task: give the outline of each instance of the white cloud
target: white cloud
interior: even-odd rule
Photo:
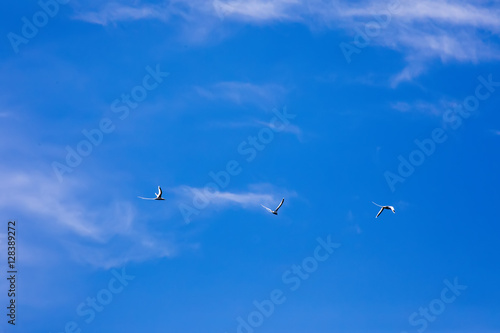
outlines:
[[[275,124],[268,122],[262,122],[260,121],[256,123],[260,124],[259,125],[268,127],[279,132],[289,133],[294,135],[300,140],[298,141],[302,141],[303,135],[303,133],[299,126],[291,124],[289,124],[285,127],[282,129],[277,129]]]
[[[105,203],[89,203],[82,198],[94,198],[91,181],[76,180],[68,176],[63,183],[59,183],[55,177],[50,177],[34,171],[28,172],[2,169],[0,185],[0,209],[16,215],[21,214],[33,224],[32,230],[43,230],[47,233],[47,237],[54,237],[56,242],[64,244],[73,257],[94,266],[107,268],[130,261],[169,256],[175,254],[175,246],[170,242],[162,238],[152,237],[144,227],[137,223],[140,219],[137,215],[135,207],[132,203],[114,198]],[[29,253],[32,262],[38,253]],[[50,243],[47,239],[44,244]],[[30,249],[36,249],[35,245]]]
[[[454,100],[450,100],[445,98],[441,98],[441,99],[434,103],[432,103],[420,100],[408,103],[409,102],[402,102],[400,101],[392,103],[391,106],[393,109],[401,112],[405,112],[414,111],[431,115],[436,116],[442,116],[448,109],[453,109],[461,104]]]
[[[204,40],[211,33],[205,29],[213,30],[229,21],[251,24],[269,24],[277,22],[294,22],[304,24],[315,28],[342,29],[351,37],[355,36],[357,29],[364,30],[368,22],[375,22],[377,18],[390,21],[377,35],[370,38],[369,45],[389,48],[403,53],[409,65],[391,80],[393,87],[404,81],[409,81],[423,73],[429,60],[438,58],[443,62],[453,61],[474,63],[500,59],[500,50],[487,40],[493,35],[498,36],[500,29],[500,10],[496,7],[478,1],[420,0],[381,1],[369,0],[356,2],[325,0],[310,0],[306,1],[292,0],[216,0],[209,2],[194,0],[165,1],[160,5],[125,5],[116,3],[105,5],[95,12],[85,12],[78,15],[77,19],[100,24],[107,24],[113,22],[146,19],[158,19],[166,21],[172,15],[183,17],[189,24],[194,34],[199,35],[201,30]],[[392,6],[396,2],[400,6]]]
[[[252,184],[247,191],[240,192],[220,191],[208,190],[202,187],[180,186],[173,190],[178,196],[179,203],[187,203],[191,205],[195,197],[199,198],[201,202],[205,202],[205,207],[199,210],[211,209],[209,208],[218,210],[233,207],[238,207],[243,209],[252,210],[261,209],[261,204],[272,206],[278,204],[283,197],[288,198],[298,196],[295,192],[278,188],[270,184]]]
[[[396,17],[400,17],[407,21],[420,21],[428,19],[436,21],[458,25],[465,25],[477,27],[481,27],[500,28],[500,23],[498,20],[499,11],[491,8],[483,8],[475,6],[469,2],[461,1],[457,1],[453,2],[448,0],[434,1],[429,0],[415,1],[406,0],[399,3],[401,3],[395,15]]]
[[[396,110],[402,112],[407,112],[411,110],[412,108],[410,104],[406,102],[394,102],[396,103],[391,103],[391,107]]]
[[[422,61],[413,61],[413,62],[410,60],[408,65],[399,73],[393,76],[390,81],[392,88],[396,87],[401,83],[406,81],[410,81],[422,74],[425,70],[425,65],[423,65]]]
[[[116,3],[105,3],[103,7],[96,11],[88,11],[77,14],[74,18],[78,20],[84,21],[95,24],[106,25],[122,21],[131,21],[147,19],[153,19],[166,20],[169,16],[169,14],[165,7],[154,5],[133,6]]]
[[[44,217],[51,221],[63,225],[79,235],[96,239],[100,239],[96,227],[86,222],[84,208],[74,202],[75,198],[70,189],[78,186],[74,181],[68,180],[64,187],[55,181],[38,173],[17,171],[3,170],[0,185],[0,207],[10,208]]]
[[[432,59],[438,58],[444,63],[451,61],[476,63],[480,61],[487,61],[500,59],[498,48],[491,46],[487,41],[489,34],[498,34],[500,26],[500,11],[459,2],[452,3],[448,1],[415,1],[401,0],[399,5],[390,15],[389,23],[377,34],[369,40],[370,45],[377,45],[401,52],[405,57],[408,64],[400,73],[394,76],[391,83],[395,86],[404,81],[409,81],[423,73],[426,69],[426,64]],[[354,35],[357,29],[364,30],[368,22],[375,21],[374,17],[388,19],[381,15],[389,13],[387,7],[389,2],[372,2],[363,2],[364,6],[339,6],[337,12],[327,14],[330,19],[340,19],[339,25]]]
[[[166,21],[173,16],[180,16],[189,21],[193,15],[202,15],[253,22],[261,22],[277,20],[290,20],[299,18],[296,14],[289,10],[291,6],[301,5],[299,0],[278,0],[272,1],[250,0],[246,1],[238,0],[229,1],[173,0],[168,0],[158,4],[128,4],[116,1],[102,5],[98,9],[89,11],[82,11],[73,18],[95,24],[105,25],[125,21],[152,19],[156,19]]]
[[[73,260],[80,263],[96,266],[106,269],[117,267],[121,267],[130,262],[141,262],[153,258],[160,258],[171,257],[177,254],[177,249],[173,246],[174,240],[170,238],[162,239],[155,238],[143,233],[135,231],[130,237],[111,240],[105,244],[100,244],[79,242],[70,244],[65,243]]]
[[[274,107],[282,100],[286,93],[286,89],[278,84],[254,84],[246,82],[229,81],[227,82],[220,82],[212,85],[206,88],[200,87],[194,87],[195,91],[202,97],[213,100],[221,99],[231,101],[237,104],[255,104],[265,108]]]
[[[187,186],[182,186],[177,188],[176,192],[182,197],[190,199],[197,195],[207,199],[210,205],[219,206],[238,206],[246,209],[251,208],[260,207],[260,204],[272,202],[277,200],[277,196],[274,196],[268,193],[248,192],[234,193],[236,192],[212,191],[207,191],[203,188],[199,188]]]
[[[491,133],[496,136],[500,136],[500,130],[490,130]]]
[[[292,134],[297,137],[298,141],[302,141],[303,136],[303,132],[299,126],[291,124],[285,125],[287,126],[277,128],[276,124],[269,122],[257,120],[250,120],[246,121],[224,121],[212,122],[208,125],[211,127],[222,128],[230,128],[235,129],[252,127],[257,128],[269,127],[277,132],[282,133],[287,133]]]
[[[291,9],[300,8],[301,6],[301,2],[297,0],[276,0],[272,1],[252,0],[233,0],[227,1],[215,0],[213,2],[213,6],[218,16],[223,18],[226,17],[239,20],[255,22],[300,20],[300,12],[296,13]]]

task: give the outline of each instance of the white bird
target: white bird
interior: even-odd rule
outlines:
[[[395,212],[395,210],[393,206],[384,206],[377,204],[372,201],[372,203],[376,205],[377,206],[381,207],[381,208],[377,215],[376,214],[376,218],[382,213],[384,209],[386,209],[391,210],[394,214]]]
[[[282,206],[284,202],[284,197],[278,206],[274,211],[271,209],[261,204],[261,206],[265,208],[266,210],[275,215],[278,215],[278,209]]]
[[[166,199],[162,198],[162,191],[160,186],[158,186],[158,193],[155,193],[156,197],[157,198],[146,198],[139,196],[137,197],[139,198],[147,200],[164,200]]]

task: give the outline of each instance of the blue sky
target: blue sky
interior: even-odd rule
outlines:
[[[3,224],[0,240],[6,258],[8,219],[17,220],[17,266],[16,328],[6,323],[7,279],[0,279],[3,313],[0,332],[295,332],[432,332],[487,333],[500,332],[498,215],[500,151],[500,9],[494,1],[317,1],[281,0],[65,1],[45,0],[21,4],[9,3],[1,15],[3,41],[0,45],[0,148],[2,155],[0,190]],[[165,201],[141,201],[137,196],[151,197],[161,184]],[[286,200],[277,217],[266,212],[260,204],[275,208],[283,196]],[[396,214],[386,211],[375,220],[378,209],[372,202],[395,206]],[[7,274],[4,257],[1,276]]]

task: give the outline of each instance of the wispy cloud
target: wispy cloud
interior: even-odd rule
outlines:
[[[208,124],[212,128],[229,128],[233,129],[250,128],[260,128],[267,127],[281,133],[287,133],[295,135],[300,142],[303,138],[303,133],[302,129],[298,126],[293,124],[289,124],[285,127],[281,128],[277,128],[276,124],[269,122],[253,119],[245,121],[222,121],[212,122]]]
[[[222,99],[223,100],[227,100],[237,104],[254,104],[265,108],[274,107],[281,102],[287,91],[285,88],[277,84],[255,84],[247,82],[242,82],[231,81],[227,82],[220,82],[207,87],[193,87],[199,96],[212,100]]]
[[[104,25],[126,21],[156,19],[165,21],[174,16],[180,16],[189,21],[194,15],[202,15],[251,22],[262,22],[279,20],[286,21],[299,19],[300,11],[293,11],[292,8],[301,6],[301,2],[297,0],[279,0],[271,1],[251,0],[247,1],[237,0],[228,1],[176,0],[168,0],[157,4],[139,4],[136,2],[132,4],[128,4],[117,1],[101,5],[99,8],[92,10],[85,10],[80,12],[74,16],[75,19],[97,24]]]
[[[173,15],[183,17],[197,35],[202,31],[205,38],[209,33],[205,29],[215,29],[215,21],[220,26],[229,20],[249,24],[268,24],[278,22],[295,22],[314,27],[340,29],[353,36],[369,22],[388,13],[387,8],[394,2],[398,3],[397,9],[390,13],[390,21],[380,34],[370,40],[370,45],[376,45],[396,50],[404,55],[409,65],[392,78],[392,85],[396,86],[402,82],[411,80],[425,72],[429,59],[439,59],[443,62],[453,61],[474,63],[500,59],[500,51],[487,40],[493,35],[498,36],[500,29],[500,11],[497,7],[478,1],[472,3],[464,1],[432,0],[414,1],[410,0],[390,1],[382,1],[368,0],[351,3],[347,1],[319,0],[302,1],[294,0],[216,0],[209,2],[194,0],[163,1],[159,4],[122,4],[117,2],[103,5],[98,10],[81,12],[74,18],[97,24],[105,25],[122,21],[153,19],[167,21]],[[206,27],[200,30],[200,26]],[[237,100],[237,96],[232,97]]]
[[[445,0],[437,1],[433,1],[427,0],[415,2],[415,1],[406,0],[401,2],[401,7],[396,13],[396,17],[401,17],[407,21],[420,21],[424,19],[430,19],[457,25],[467,25],[477,27],[483,27],[500,28],[500,23],[498,20],[499,11],[495,8],[491,8],[479,7],[481,3],[476,1],[476,5],[465,1],[456,1],[454,2]]]
[[[246,21],[255,22],[280,21],[295,21],[300,20],[301,13],[300,9],[302,6],[301,1],[295,0],[276,0],[272,1],[252,0],[233,0],[227,1],[215,0],[213,3],[213,7],[219,16]]]
[[[406,102],[400,101],[391,103],[391,108],[398,111],[403,112],[418,112],[435,116],[442,116],[448,109],[457,107],[460,103],[456,101],[443,98],[438,101],[434,103],[419,100],[412,102]]]
[[[148,19],[152,19],[167,20],[170,15],[170,13],[167,6],[151,5],[145,5],[135,6],[116,3],[106,3],[99,10],[81,12],[75,15],[73,19],[84,21],[95,24],[106,25],[123,21],[132,21]]]
[[[136,223],[138,219],[134,205],[126,201],[111,200],[105,205],[88,204],[81,198],[92,198],[88,194],[88,187],[89,181],[83,182],[70,177],[65,181],[64,185],[52,178],[37,172],[25,172],[2,169],[0,185],[0,206],[3,210],[33,217],[51,235],[65,235],[58,242],[64,244],[73,257],[92,265],[107,268],[133,260],[144,260],[154,257],[160,257],[169,256],[176,252],[172,243],[151,236],[147,230]]]
[[[293,197],[297,195],[295,192],[277,188],[275,186],[268,184],[254,184],[249,186],[248,190],[239,192],[221,191],[208,191],[204,188],[193,187],[184,185],[176,188],[174,190],[178,197],[178,199],[185,202],[190,200],[195,196],[202,196],[207,199],[209,203],[207,207],[211,207],[219,209],[221,208],[238,207],[249,210],[260,209],[262,204],[273,205],[279,203],[282,197]]]
[[[142,262],[154,258],[163,258],[175,256],[178,251],[177,247],[173,245],[175,241],[174,239],[159,239],[140,232],[135,231],[133,236],[125,238],[112,239],[105,244],[97,244],[93,243],[89,244],[82,242],[71,243],[64,241],[67,248],[72,259],[77,262],[107,269],[115,267],[121,267],[130,262]]]
[[[240,193],[225,191],[208,192],[203,188],[199,188],[187,186],[181,186],[176,191],[179,196],[189,199],[197,195],[202,195],[207,198],[211,205],[220,207],[237,206],[245,209],[259,207],[260,204],[266,202],[271,202],[277,199],[272,195],[267,193],[249,192],[240,192]]]
[[[491,133],[496,136],[500,136],[500,130],[490,130],[490,134]]]
[[[405,81],[409,81],[425,72],[427,63],[433,59],[439,59],[443,62],[451,61],[476,63],[480,61],[486,61],[500,59],[499,50],[488,43],[488,39],[492,34],[498,35],[500,24],[500,11],[495,8],[490,8],[478,3],[474,5],[463,2],[437,1],[416,1],[400,0],[398,8],[390,13],[390,21],[385,29],[377,36],[370,40],[371,45],[377,45],[401,52],[405,57],[408,64],[401,72],[393,77],[391,82],[394,87]],[[389,13],[387,9],[389,2],[364,1],[359,5],[339,5],[336,11],[327,12],[327,20],[338,19],[341,26],[347,31],[356,32],[355,28],[363,30],[367,23],[375,17]]]
[[[275,124],[269,122],[265,122],[259,121],[256,123],[260,126],[265,126],[271,128],[271,129],[280,131],[285,133],[289,133],[294,135],[300,140],[298,141],[302,141],[303,135],[303,133],[300,127],[296,125],[292,124],[287,125],[284,129],[277,129]]]
[[[6,208],[18,209],[24,212],[30,213],[47,218],[55,223],[59,223],[81,236],[92,238],[96,240],[101,239],[102,236],[96,227],[88,222],[84,216],[90,213],[84,211],[83,207],[75,203],[75,194],[70,192],[70,188],[77,186],[76,182],[70,181],[65,188],[57,184],[48,177],[36,173],[20,172],[14,172],[7,170],[2,170],[2,180],[0,184],[0,205]]]

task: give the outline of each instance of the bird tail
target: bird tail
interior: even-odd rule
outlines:
[[[384,207],[383,206],[376,203],[372,201],[372,203],[380,207]]]

